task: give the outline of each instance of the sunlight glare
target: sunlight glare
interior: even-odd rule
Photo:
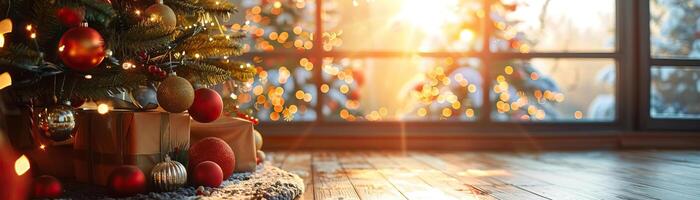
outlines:
[[[444,25],[451,21],[457,20],[457,16],[454,9],[457,7],[458,1],[456,0],[444,0],[432,2],[427,2],[423,0],[403,0],[401,3],[401,9],[395,18],[408,23],[417,28],[418,28],[427,33],[431,33],[440,32]]]

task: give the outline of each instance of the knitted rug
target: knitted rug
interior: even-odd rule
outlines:
[[[264,165],[258,165],[257,170],[251,173],[237,173],[233,175],[227,180],[223,182],[221,187],[217,188],[204,188],[210,195],[197,195],[196,188],[192,186],[183,187],[171,192],[152,192],[129,197],[123,199],[219,199],[257,199],[280,200],[290,200],[295,199],[301,195],[304,190],[304,185],[303,180],[296,175],[272,166]],[[92,185],[68,182],[64,184],[65,190],[64,198],[72,199],[115,199],[108,196],[105,188]]]

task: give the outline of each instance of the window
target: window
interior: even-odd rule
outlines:
[[[642,27],[643,33],[641,41],[642,47],[640,52],[642,60],[641,80],[645,86],[640,91],[642,100],[641,109],[644,117],[643,126],[654,129],[696,129],[700,115],[700,7],[700,3],[693,1],[673,1],[651,0],[640,5],[643,11],[648,10],[648,16],[644,14],[641,20],[648,21],[648,27]]]
[[[627,72],[634,49],[628,48],[630,39],[623,36],[632,32],[620,23],[632,22],[636,18],[624,17],[633,12],[634,3],[608,0],[575,1],[561,0],[455,0],[433,1],[409,0],[286,0],[274,1],[252,0],[233,0],[241,8],[229,25],[232,29],[247,31],[245,58],[258,67],[259,75],[244,94],[239,95],[242,109],[254,110],[261,120],[289,124],[366,124],[375,125],[390,124],[453,125],[461,127],[490,127],[513,124],[524,127],[554,126],[563,130],[570,126],[618,127],[630,120],[632,111],[620,103],[620,99],[635,99],[626,92],[637,87],[623,82],[634,82],[633,78],[620,76],[621,71]],[[659,49],[660,54],[674,56],[667,51]],[[694,111],[688,111],[683,115],[692,115]]]

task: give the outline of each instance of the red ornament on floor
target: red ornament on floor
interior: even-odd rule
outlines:
[[[105,47],[104,40],[100,34],[94,29],[87,27],[86,23],[78,27],[72,28],[65,32],[61,38],[58,45],[58,53],[60,58],[66,66],[73,70],[82,71],[86,71],[94,68],[100,64],[104,58],[105,54]]]
[[[59,180],[52,176],[47,175],[43,175],[35,179],[33,186],[33,198],[58,198],[62,196],[63,192],[62,185]]]
[[[136,194],[145,192],[146,188],[146,180],[145,176],[141,170],[135,166],[125,165],[117,168],[112,171],[108,179],[108,187],[112,195],[116,197],[123,197],[132,196]]]
[[[189,152],[189,169],[192,170],[200,163],[206,161],[212,161],[219,165],[222,170],[224,180],[232,175],[235,168],[235,156],[233,151],[229,145],[226,142],[219,138],[213,137],[207,137],[197,142],[190,147]]]
[[[220,166],[214,162],[210,161],[205,161],[200,163],[195,167],[194,174],[194,181],[196,185],[200,186],[215,187],[219,187],[223,181],[224,177],[222,170]]]
[[[220,95],[216,91],[206,88],[202,88],[195,91],[194,100],[188,111],[191,117],[195,120],[202,123],[206,123],[211,122],[219,118],[223,110],[223,102]]]

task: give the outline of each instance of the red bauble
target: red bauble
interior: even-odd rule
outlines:
[[[235,156],[233,151],[229,145],[226,142],[219,138],[213,137],[207,137],[197,142],[190,147],[189,154],[189,169],[193,170],[196,166],[198,164],[205,161],[212,161],[218,164],[221,168],[223,172],[224,178],[228,178],[232,175],[235,168]]]
[[[108,179],[108,187],[112,195],[116,197],[121,197],[132,196],[136,194],[145,192],[146,188],[146,180],[145,176],[141,170],[135,166],[125,165],[117,168],[112,171]]]
[[[66,26],[71,27],[75,27],[80,26],[81,22],[84,20],[85,14],[84,10],[77,8],[64,7],[59,9],[58,9],[56,14],[59,21]]]
[[[194,172],[194,181],[197,186],[219,187],[223,180],[224,175],[220,166],[214,162],[210,161],[205,161],[196,165]]]
[[[62,196],[63,190],[62,186],[59,180],[52,176],[47,175],[43,175],[35,179],[33,189],[33,198],[58,198]]]
[[[22,200],[27,199],[27,195],[30,194],[29,189],[31,185],[31,169],[29,169],[29,160],[23,160],[27,157],[22,158],[13,150],[9,143],[5,141],[4,135],[0,134],[0,199],[7,200]],[[26,164],[25,168],[20,168],[20,170],[15,167],[18,163],[21,165]]]
[[[58,46],[59,56],[65,65],[74,70],[81,71],[87,71],[99,65],[105,57],[105,46],[104,41],[100,33],[93,29],[88,27],[75,27],[64,33],[59,42]]]
[[[216,91],[206,88],[196,89],[194,100],[188,111],[191,117],[195,120],[199,122],[206,123],[211,122],[219,118],[223,110],[223,102],[220,96]]]

